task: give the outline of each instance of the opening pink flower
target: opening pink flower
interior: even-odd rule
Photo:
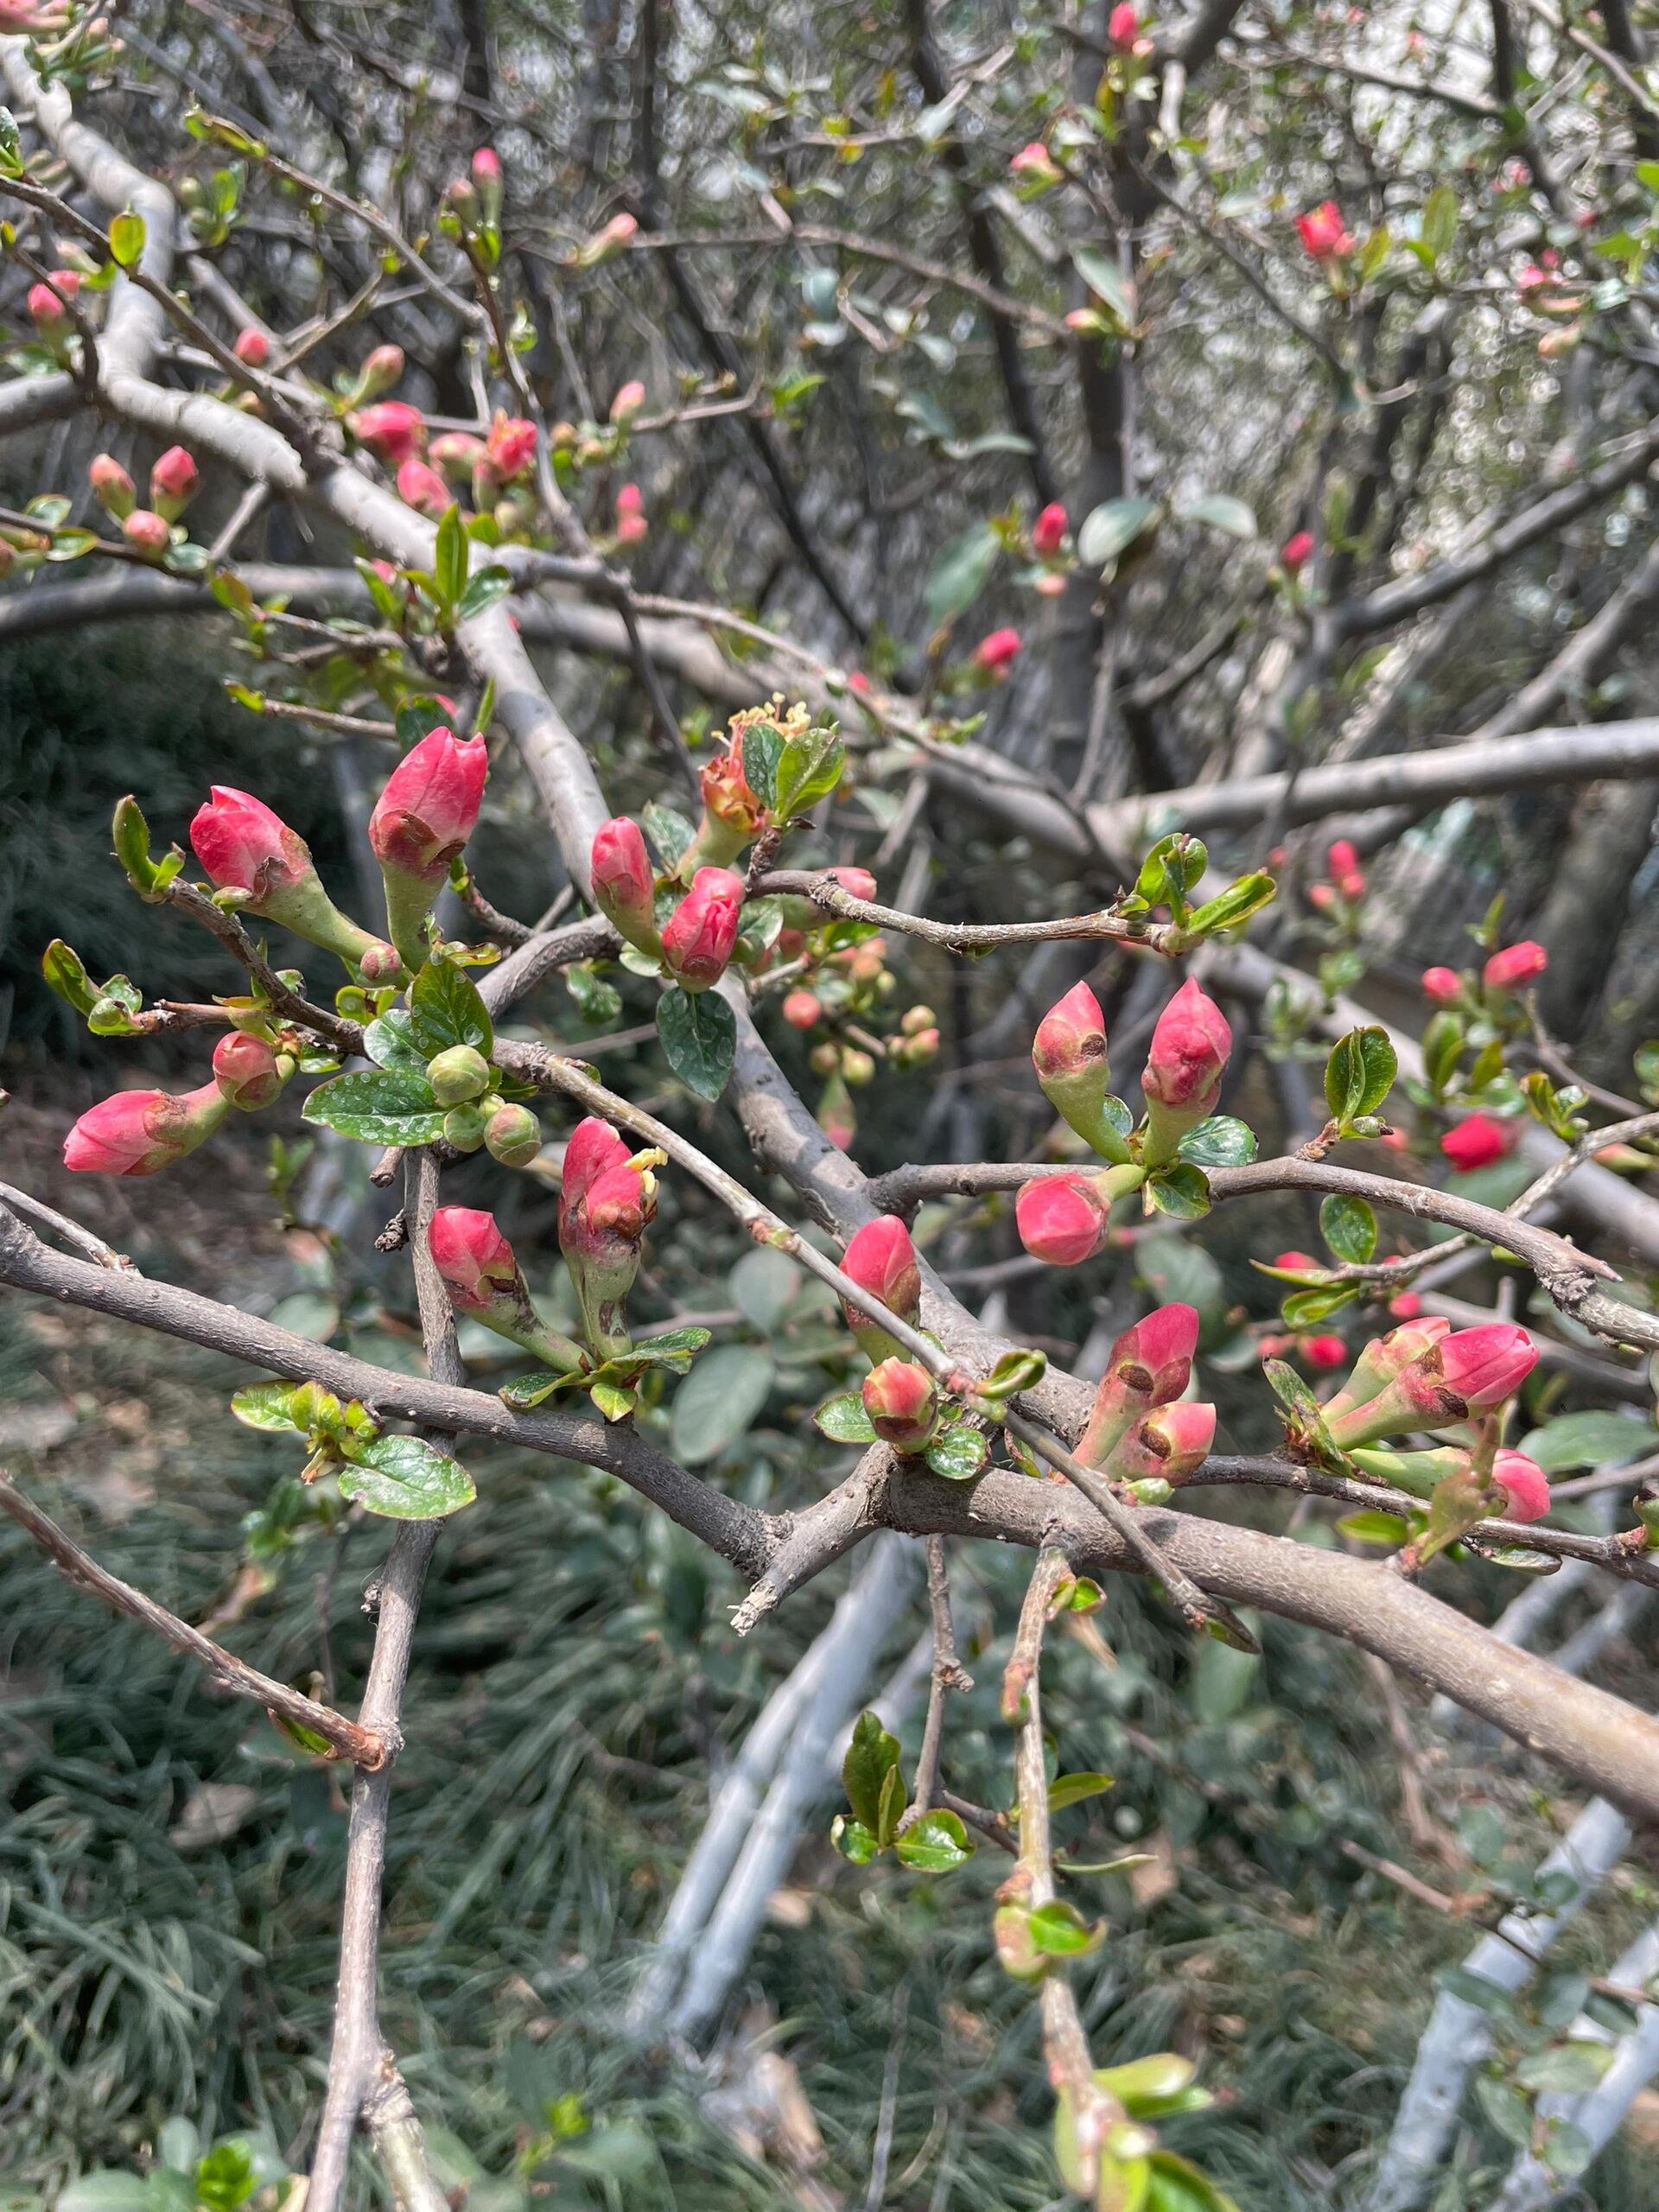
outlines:
[[[1321,263],[1340,258],[1353,251],[1355,241],[1344,226],[1340,211],[1336,202],[1328,200],[1315,209],[1297,216],[1294,222],[1303,246],[1310,257]]]
[[[735,948],[745,893],[743,880],[728,868],[704,868],[697,869],[690,889],[662,931],[662,957],[670,972],[686,991],[696,993],[708,989],[721,979]]]
[[[862,1402],[878,1436],[899,1452],[911,1456],[924,1452],[937,1427],[938,1407],[938,1389],[925,1369],[904,1358],[890,1358],[879,1364],[864,1379],[861,1388]]]
[[[420,410],[404,402],[388,401],[360,409],[346,419],[355,438],[393,469],[420,453],[425,443],[426,425]]]
[[[535,457],[537,434],[535,423],[526,419],[510,417],[502,410],[497,410],[486,441],[486,450],[491,464],[503,482],[511,482],[530,467]]]

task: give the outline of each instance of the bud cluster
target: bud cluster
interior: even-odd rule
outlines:
[[[1323,1408],[1324,1423],[1332,1440],[1344,1451],[1406,1433],[1447,1429],[1500,1408],[1522,1384],[1539,1356],[1526,1330],[1511,1323],[1493,1323],[1456,1332],[1441,1317],[1427,1315],[1403,1324],[1363,1347],[1344,1384]]]
[[[1130,1484],[1178,1486],[1195,1472],[1212,1448],[1217,1413],[1213,1404],[1187,1400],[1199,1326],[1198,1313],[1187,1304],[1173,1303],[1154,1309],[1121,1336],[1111,1349],[1086,1427],[1074,1450],[1081,1462]],[[1154,1502],[1164,1493],[1161,1489],[1150,1494]]]

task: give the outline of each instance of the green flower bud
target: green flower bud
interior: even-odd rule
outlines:
[[[543,1134],[537,1117],[521,1104],[503,1104],[486,1122],[485,1143],[492,1157],[503,1166],[517,1168],[529,1165],[542,1147]]]
[[[461,1103],[446,1114],[443,1128],[444,1137],[458,1150],[464,1153],[476,1152],[486,1141],[486,1127],[485,1118],[474,1103]]]
[[[483,1056],[474,1046],[461,1045],[440,1052],[427,1065],[426,1074],[440,1105],[446,1108],[458,1107],[481,1097],[490,1088],[490,1069]]]

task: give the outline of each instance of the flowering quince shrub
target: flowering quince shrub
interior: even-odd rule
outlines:
[[[1494,1637],[1471,1614],[1501,1604],[1507,1578],[1582,1561],[1611,1578],[1659,1585],[1659,1506],[1634,1478],[1618,1526],[1592,1529],[1551,1478],[1599,1459],[1637,1461],[1650,1427],[1603,1406],[1560,1409],[1625,1350],[1659,1351],[1659,1320],[1594,1243],[1538,1217],[1592,1164],[1614,1249],[1619,1174],[1651,1172],[1659,1118],[1581,1079],[1548,1033],[1550,948],[1508,927],[1502,895],[1423,974],[1415,1034],[1357,1007],[1389,895],[1363,811],[1342,836],[1298,783],[1330,696],[1370,681],[1343,642],[1389,626],[1389,596],[1450,605],[1469,580],[1413,556],[1410,575],[1354,598],[1356,564],[1382,494],[1299,483],[1268,529],[1205,452],[1180,470],[1130,467],[1126,364],[1156,356],[1150,201],[1113,249],[1063,245],[1064,302],[1008,291],[925,19],[912,59],[928,106],[820,118],[823,146],[860,156],[944,134],[977,273],[912,244],[874,257],[897,277],[923,272],[912,307],[868,298],[836,258],[859,234],[799,240],[803,323],[778,374],[741,378],[677,260],[678,312],[720,367],[676,375],[677,326],[623,359],[571,345],[564,296],[596,313],[654,252],[678,254],[653,178],[559,231],[515,208],[516,167],[488,144],[385,212],[256,137],[230,113],[193,110],[165,180],[71,122],[119,52],[111,24],[72,0],[1,8],[0,186],[29,217],[7,230],[17,280],[0,423],[87,413],[72,493],[48,486],[0,519],[1,615],[22,625],[74,568],[96,563],[143,610],[213,612],[237,656],[232,703],[275,741],[154,836],[149,794],[124,798],[113,851],[134,896],[210,935],[226,988],[208,1001],[100,976],[63,938],[43,947],[43,973],[92,1036],[114,1048],[166,1039],[187,1069],[174,1085],[118,1087],[62,1138],[70,1175],[211,1179],[252,1117],[293,1116],[362,1150],[405,1199],[379,1240],[408,1257],[426,1373],[407,1374],[146,1278],[80,1222],[32,1198],[0,1203],[0,1281],[231,1353],[250,1371],[228,1414],[292,1452],[293,1479],[320,1521],[403,1523],[390,1538],[374,1664],[357,1718],[258,1674],[122,1586],[93,1579],[270,1714],[298,1755],[354,1769],[340,1998],[306,2212],[339,2212],[360,2124],[394,2195],[435,2204],[443,2190],[377,2014],[375,1924],[422,1576],[443,1522],[492,1509],[470,1436],[610,1475],[720,1555],[747,1583],[741,1635],[883,1529],[925,1541],[934,1642],[927,1720],[917,1759],[871,1711],[856,1720],[830,1837],[847,1863],[927,1881],[982,1916],[982,1954],[1031,1990],[1052,2098],[1057,2185],[1097,2212],[1230,2212],[1168,2125],[1205,2107],[1195,2062],[1171,2050],[1096,2067],[1073,1970],[1110,1942],[1114,1910],[1077,1878],[1127,1872],[1054,1849],[1052,1822],[1111,1778],[1056,1768],[1042,1706],[1045,1636],[1142,1576],[1160,1633],[1254,1655],[1263,1615],[1317,1624],[1457,1697],[1592,1791],[1659,1817],[1659,1725]],[[1322,188],[1251,202],[1278,265],[1251,295],[1335,372],[1345,408],[1418,392],[1447,306],[1469,294],[1526,330],[1529,366],[1641,292],[1659,168],[1595,282],[1569,238],[1495,284],[1465,270],[1452,188],[1437,185],[1398,237]],[[959,349],[928,324],[938,289],[991,316],[1011,430],[969,438],[931,394],[900,393],[900,433],[958,471],[966,526],[933,534],[889,626],[844,605],[790,480],[790,440],[828,380],[803,363],[861,342],[884,364]],[[976,110],[1004,202],[1121,208],[1190,144],[1164,120],[1214,11],[1179,33],[1128,3],[1105,9],[1088,112],[1054,100]],[[715,414],[736,417],[805,575],[846,632],[846,668],[731,605],[660,595],[641,586],[659,550],[692,541],[655,442]],[[1258,632],[1297,652],[1270,719],[1298,772],[1240,797],[1237,778],[1095,802],[1101,734],[1161,744],[1160,713]],[[951,1789],[949,1551],[982,1538],[1036,1555],[1001,1675],[1006,1803]],[[1053,1296],[1147,1294],[1086,1382],[958,1300],[945,1240]],[[325,879],[283,809],[298,811],[284,723],[385,751],[379,791],[353,824],[379,876],[372,898]],[[815,1277],[825,1315],[778,1414],[824,1481],[766,1511],[717,1464],[772,1395],[779,1370],[747,1338],[785,1327],[779,1284]],[[959,976],[1010,955],[998,975],[1025,1035],[1007,1074],[1026,1129],[1005,1160],[963,1158],[940,1116],[980,1075]],[[1023,919],[956,903],[979,865],[923,840],[935,778],[1090,887],[1079,913],[1040,875]],[[337,217],[379,257],[351,298],[289,311],[283,282],[254,313],[211,256]],[[1245,588],[1215,634],[1179,655],[1129,652],[1131,595],[1155,563],[1235,563]],[[645,1319],[675,1233],[726,1216],[755,1249],[734,1322]],[[620,746],[566,719],[530,649],[605,652],[647,711]],[[997,751],[1072,636],[1088,634],[1076,780],[1051,772],[1033,737]],[[543,925],[491,904],[474,872],[485,814],[554,860],[561,905]],[[292,575],[238,550],[272,502],[323,524],[351,556],[297,612]],[[1039,346],[1082,378],[1093,448],[1080,484],[1061,483],[1027,359]],[[1442,1230],[1506,1286],[1473,1319],[1437,1310]],[[769,130],[772,79],[746,60],[728,81],[748,190]],[[167,2165],[211,2212],[246,2201],[255,2168],[215,2151]],[[1397,298],[1427,322],[1414,366],[1391,383],[1365,353]],[[1567,2172],[1573,2146],[1519,2074],[1515,2141]],[[1318,1080],[1313,1125],[1266,1158],[1273,1086]],[[591,1063],[524,1009],[555,974],[594,1039]],[[1265,1199],[1230,1281],[1203,1241],[1217,1209]],[[1157,205],[1226,226],[1230,269],[1257,229],[1227,199]],[[88,1575],[75,1548],[1,1482],[0,1507]],[[416,318],[442,315],[454,353],[436,399]],[[1300,1517],[1261,1527],[1205,1510],[1215,1489]],[[1620,432],[1616,491],[1639,480],[1659,446]],[[992,513],[979,486],[1003,460],[1031,480]],[[464,1358],[495,1338],[506,1381],[474,1387]],[[1143,1022],[1126,1014],[1126,978],[1162,979]],[[524,1196],[557,1189],[543,1255]],[[1648,1106],[1659,1103],[1659,1046],[1635,1061]]]

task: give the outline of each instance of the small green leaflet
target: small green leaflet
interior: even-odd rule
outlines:
[[[1179,1147],[1180,1160],[1200,1168],[1243,1165],[1255,1160],[1258,1143],[1254,1131],[1244,1122],[1231,1116],[1212,1116],[1181,1138]]]
[[[640,818],[643,829],[667,871],[676,868],[696,834],[695,826],[683,813],[665,804],[653,801],[643,807]]]
[[[1375,1114],[1391,1090],[1397,1071],[1396,1053],[1384,1029],[1375,1025],[1349,1032],[1337,1042],[1327,1060],[1325,1080],[1325,1098],[1332,1117],[1342,1126]]]
[[[1376,1218],[1371,1208],[1364,1200],[1343,1193],[1332,1193],[1322,1202],[1319,1217],[1321,1232],[1328,1246],[1338,1260],[1357,1265],[1369,1262],[1375,1253],[1377,1234]]]
[[[361,1141],[409,1146],[434,1142],[442,1135],[445,1116],[425,1078],[403,1071],[377,1069],[352,1071],[324,1082],[307,1097],[302,1112],[305,1120],[332,1128],[342,1135]]]
[[[745,732],[742,741],[743,778],[752,792],[770,810],[777,805],[779,763],[785,746],[781,733],[771,723],[755,723]]]
[[[853,1390],[832,1398],[817,1410],[814,1420],[820,1431],[833,1442],[863,1446],[875,1442],[876,1435],[860,1393]]]
[[[1117,560],[1139,537],[1162,515],[1159,503],[1142,498],[1121,498],[1105,502],[1093,509],[1083,522],[1077,536],[1077,556],[1084,567],[1103,569]]]
[[[944,1872],[954,1870],[973,1855],[976,1846],[969,1840],[960,1817],[953,1812],[933,1809],[921,1815],[896,1841],[895,1854],[900,1863],[917,1872]]]
[[[712,1102],[721,1097],[735,1061],[736,1022],[731,1008],[714,990],[691,995],[675,984],[663,993],[657,1009],[657,1028],[665,1057],[673,1072],[694,1091]]]
[[[835,790],[844,767],[844,748],[836,730],[816,725],[788,740],[777,762],[776,811],[781,820],[804,813]]]
[[[940,1431],[927,1446],[925,1456],[927,1465],[936,1474],[950,1481],[970,1480],[981,1471],[988,1456],[985,1436],[967,1423],[960,1422]]]
[[[461,969],[447,962],[429,961],[419,970],[411,987],[410,1033],[413,1047],[428,1059],[454,1046],[471,1046],[488,1056],[493,1046],[493,1027],[477,988]]]

